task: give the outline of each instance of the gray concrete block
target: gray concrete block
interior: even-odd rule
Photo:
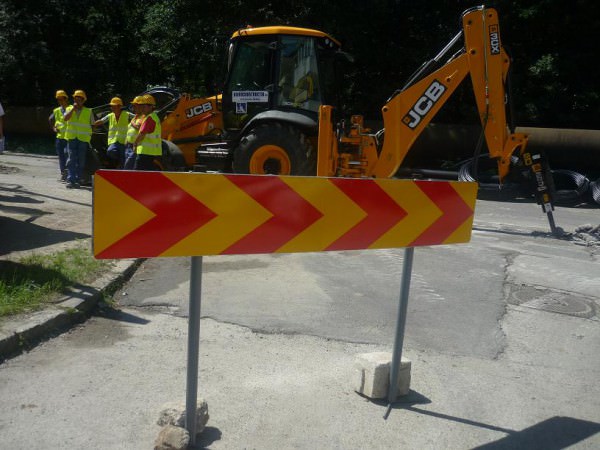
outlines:
[[[387,398],[390,385],[390,370],[392,358],[392,354],[387,352],[371,352],[357,355],[355,359],[355,368],[353,376],[353,389],[359,393],[373,399],[378,399]],[[408,395],[410,389],[411,371],[411,361],[403,357],[402,358],[399,371],[399,375],[397,397]]]

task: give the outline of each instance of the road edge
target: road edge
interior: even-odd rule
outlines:
[[[72,293],[63,297],[60,301],[45,308],[17,319],[11,318],[7,323],[6,329],[0,327],[0,364],[36,347],[39,343],[68,331],[73,326],[87,320],[98,303],[106,295],[111,295],[126,281],[133,275],[144,259],[131,259],[117,260],[112,269],[88,285],[72,288]]]

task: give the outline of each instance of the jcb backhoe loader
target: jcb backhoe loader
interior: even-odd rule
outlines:
[[[435,58],[425,63],[408,81],[403,88],[395,92],[382,108],[384,128],[374,134],[364,127],[362,115],[352,116],[348,127],[341,121],[334,121],[335,106],[338,102],[336,71],[337,63],[346,56],[337,40],[322,31],[280,26],[241,29],[233,34],[228,51],[227,75],[222,94],[207,98],[194,98],[187,95],[177,95],[165,88],[152,91],[160,103],[161,92],[166,95],[161,114],[165,152],[163,159],[168,166],[200,167],[241,173],[357,177],[395,177],[412,145],[464,79],[470,76],[482,129],[481,145],[485,139],[490,157],[496,160],[500,184],[510,175],[518,175],[521,181],[532,185],[538,202],[547,214],[553,233],[555,229],[552,215],[551,174],[542,154],[527,152],[527,137],[507,125],[507,91],[505,87],[510,61],[502,45],[498,17],[494,9],[481,6],[469,9],[462,14],[462,28]],[[478,159],[479,147],[474,158],[474,173]]]
[[[232,35],[228,53],[228,71],[222,95],[203,102],[196,99],[197,107],[175,112],[163,120],[171,125],[169,138],[179,145],[191,145],[197,148],[196,163],[201,164],[221,159],[224,168],[240,173],[357,177],[394,177],[414,142],[464,79],[470,76],[484,138],[491,158],[496,159],[500,184],[511,171],[518,171],[532,182],[537,199],[547,214],[553,233],[555,228],[552,216],[551,175],[542,154],[527,152],[527,137],[507,125],[507,91],[505,87],[510,61],[502,45],[497,11],[482,6],[469,9],[462,14],[462,28],[437,56],[423,65],[404,86],[393,94],[382,108],[384,128],[374,134],[364,127],[362,115],[351,116],[349,128],[334,119],[336,92],[335,66],[338,59],[344,55],[339,42],[327,34],[316,30],[279,26],[241,29]],[[195,131],[194,120],[203,128]],[[183,119],[187,120],[187,129],[182,127]]]

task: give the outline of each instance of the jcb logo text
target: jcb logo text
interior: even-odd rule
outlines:
[[[413,129],[417,127],[422,120],[437,102],[445,91],[446,87],[438,81],[434,80],[421,97],[417,101],[403,118],[402,122],[410,128]]]
[[[190,108],[186,110],[186,116],[187,118],[191,118],[195,116],[209,111],[212,110],[212,106],[210,102],[205,102],[207,103]]]

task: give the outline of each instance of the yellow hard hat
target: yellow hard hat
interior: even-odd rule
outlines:
[[[141,96],[136,96],[131,102],[131,104],[141,104],[143,97]]]
[[[146,94],[142,96],[142,102],[141,100],[140,104],[152,105],[155,106],[156,104],[155,100],[153,96],[149,94]]]
[[[111,106],[115,106],[120,105],[118,106],[123,106],[123,104],[122,100],[118,97],[113,97],[110,102],[110,103]]]
[[[87,97],[84,91],[82,90],[75,90],[73,97],[81,97],[85,99],[83,100],[87,100]]]
[[[63,90],[57,90],[55,96],[56,99],[63,97],[68,99],[68,97],[67,93]]]

